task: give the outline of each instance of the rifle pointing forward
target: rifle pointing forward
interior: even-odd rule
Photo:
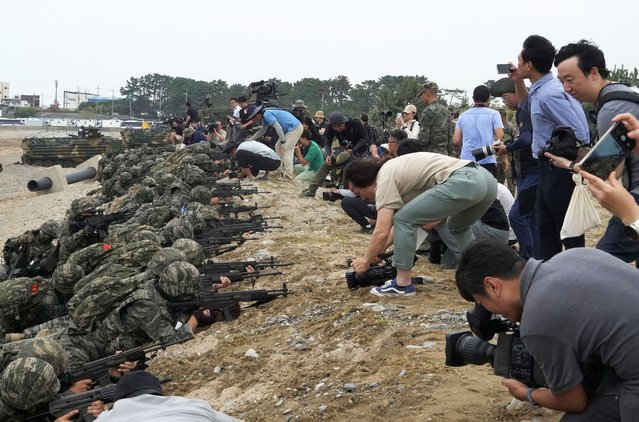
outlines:
[[[206,273],[223,273],[235,271],[241,272],[242,271],[246,271],[248,266],[251,266],[254,270],[259,271],[266,268],[272,268],[290,266],[294,264],[290,263],[281,263],[276,261],[274,256],[271,256],[269,260],[253,261],[240,261],[218,262],[206,262],[201,265],[201,272]]]
[[[268,276],[275,275],[280,275],[284,273],[277,271],[267,272],[263,272],[258,271],[252,272],[245,271],[243,272],[225,272],[209,273],[205,273],[201,275],[202,284],[204,291],[210,290],[215,283],[219,282],[219,278],[222,276],[229,278],[231,282],[237,282],[258,277]]]
[[[189,337],[164,344],[158,343],[147,346],[136,347],[115,355],[110,356],[90,362],[83,366],[75,370],[69,371],[60,378],[62,385],[70,385],[82,379],[90,379],[94,382],[98,382],[101,386],[105,386],[110,383],[109,376],[109,369],[119,367],[119,365],[125,362],[138,362],[134,370],[141,370],[147,367],[146,362],[150,359],[145,355],[153,353],[152,358],[156,355],[158,350],[163,350],[172,345],[179,344],[191,339]]]
[[[225,318],[229,320],[235,319],[227,315],[228,313],[223,311],[229,309],[238,302],[255,302],[255,305],[266,303],[275,299],[281,296],[286,296],[295,293],[288,290],[286,283],[283,283],[282,289],[264,290],[266,289],[258,289],[239,291],[224,293],[216,293],[208,291],[203,291],[200,297],[192,301],[172,302],[168,303],[169,308],[175,311],[191,313],[200,308],[218,309],[224,312]]]

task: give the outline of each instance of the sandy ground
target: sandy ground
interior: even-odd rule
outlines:
[[[505,409],[512,399],[488,365],[453,368],[444,366],[445,332],[466,328],[463,316],[470,304],[461,299],[454,284],[453,271],[441,270],[422,257],[417,262],[414,273],[431,276],[435,282],[417,287],[417,295],[410,298],[379,298],[370,294],[367,289],[348,290],[345,283],[346,259],[362,253],[368,240],[342,212],[338,204],[298,196],[304,186],[280,180],[257,181],[259,189],[272,192],[245,198],[245,202],[271,206],[261,214],[281,218],[275,221],[285,227],[259,235],[236,250],[221,256],[218,260],[233,260],[270,254],[295,265],[282,268],[284,275],[259,278],[255,288],[280,288],[284,281],[295,294],[258,307],[246,309],[237,321],[218,323],[199,333],[194,340],[159,353],[149,367],[153,373],[174,378],[166,387],[169,393],[207,400],[215,408],[247,421],[347,420],[368,421],[557,421],[561,415],[555,412],[523,406],[514,410]],[[79,183],[62,193],[38,196],[25,190],[26,182],[36,168],[19,164],[21,133],[0,130],[0,160],[5,170],[0,175],[0,239],[19,234],[50,218],[61,218],[70,201],[95,187],[95,183]],[[603,225],[589,233],[589,244],[602,235]],[[245,356],[249,348],[257,353],[256,357]],[[252,287],[246,284],[237,287],[243,289]],[[602,211],[604,225],[608,216]]]

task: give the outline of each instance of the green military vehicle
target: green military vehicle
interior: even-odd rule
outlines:
[[[58,164],[64,167],[74,167],[92,157],[96,155],[102,155],[106,153],[117,153],[123,150],[123,144],[121,140],[113,137],[103,135],[98,128],[88,128],[80,127],[77,135],[60,133],[56,134],[36,135],[23,139],[22,144],[23,154],[21,158],[23,164],[27,164],[48,167]]]

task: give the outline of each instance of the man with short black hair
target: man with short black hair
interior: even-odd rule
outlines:
[[[608,81],[609,72],[607,68],[603,52],[594,43],[584,40],[575,43],[567,44],[561,48],[555,57],[554,63],[557,68],[558,76],[566,92],[578,100],[595,105],[597,109],[596,121],[598,136],[602,137],[613,123],[612,118],[621,112],[627,112],[639,118],[639,95],[624,84]],[[635,261],[639,266],[639,242],[628,239],[624,233],[625,224],[617,217],[613,216],[609,221],[606,232],[597,244],[597,248],[627,262]],[[639,203],[639,154],[631,153],[617,171],[618,177],[623,172],[627,180],[627,187],[637,203]]]
[[[461,114],[457,122],[452,141],[454,145],[462,145],[460,158],[476,162],[480,165],[488,170],[497,180],[497,167],[494,155],[489,155],[478,160],[471,152],[476,149],[489,147],[493,144],[495,139],[500,142],[504,135],[503,124],[498,111],[489,108],[490,90],[484,85],[480,85],[475,88],[473,92],[473,99],[474,105],[469,109]]]
[[[558,79],[553,77],[551,69],[555,54],[555,48],[546,38],[533,34],[524,41],[522,50],[518,57],[518,66],[512,65],[509,77],[514,81],[517,99],[520,105],[528,98],[531,112],[533,129],[532,152],[534,157],[539,159],[540,180],[537,195],[537,212],[540,244],[536,256],[542,259],[549,259],[562,250],[562,244],[566,249],[585,246],[585,236],[561,239],[560,234],[567,209],[575,186],[570,172],[554,167],[546,157],[539,157],[538,153],[550,140],[555,129],[560,126],[570,127],[574,132],[577,139],[585,143],[590,143],[589,129],[584,112],[579,102],[565,93]],[[529,79],[532,83],[529,94],[523,79]]]
[[[520,336],[526,348],[541,368],[548,388],[531,388],[513,378],[502,381],[515,398],[551,409],[568,412],[561,421],[634,421],[639,413],[639,328],[636,323],[639,319],[639,289],[639,271],[606,253],[595,249],[577,248],[560,253],[546,262],[531,259],[526,262],[509,247],[493,241],[480,241],[471,245],[463,252],[456,274],[456,283],[462,297],[482,306],[492,313],[502,315],[512,322],[520,322]],[[586,377],[583,368],[599,366],[599,377]],[[615,280],[608,280],[613,273]]]

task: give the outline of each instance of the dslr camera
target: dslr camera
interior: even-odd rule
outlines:
[[[502,145],[502,141],[497,141],[492,144],[492,145],[479,148],[478,148],[471,150],[471,154],[475,157],[476,160],[481,160],[487,157],[495,154],[496,150],[495,146],[499,146]]]
[[[533,388],[546,387],[546,382],[541,369],[527,349],[520,337],[519,326],[502,317],[495,316],[480,305],[476,304],[473,308],[467,311],[466,318],[472,332],[462,331],[446,334],[446,366],[465,366],[466,364],[481,365],[488,363],[493,366],[495,375],[515,379]],[[498,337],[496,345],[489,343],[496,333]]]
[[[372,265],[366,272],[359,274],[352,270],[348,270],[345,274],[347,285],[349,289],[354,289],[360,287],[365,287],[373,285],[377,286],[381,286],[388,280],[396,277],[397,273],[396,268],[392,266],[392,261],[393,251],[388,252],[379,256],[381,263]],[[410,281],[414,284],[424,284],[424,281],[422,277],[413,277]],[[347,263],[350,267],[352,260],[348,259]],[[418,259],[415,255],[414,262]]]
[[[338,193],[329,191],[324,191],[322,194],[322,199],[325,201],[335,202],[335,201],[343,199],[342,195]]]

